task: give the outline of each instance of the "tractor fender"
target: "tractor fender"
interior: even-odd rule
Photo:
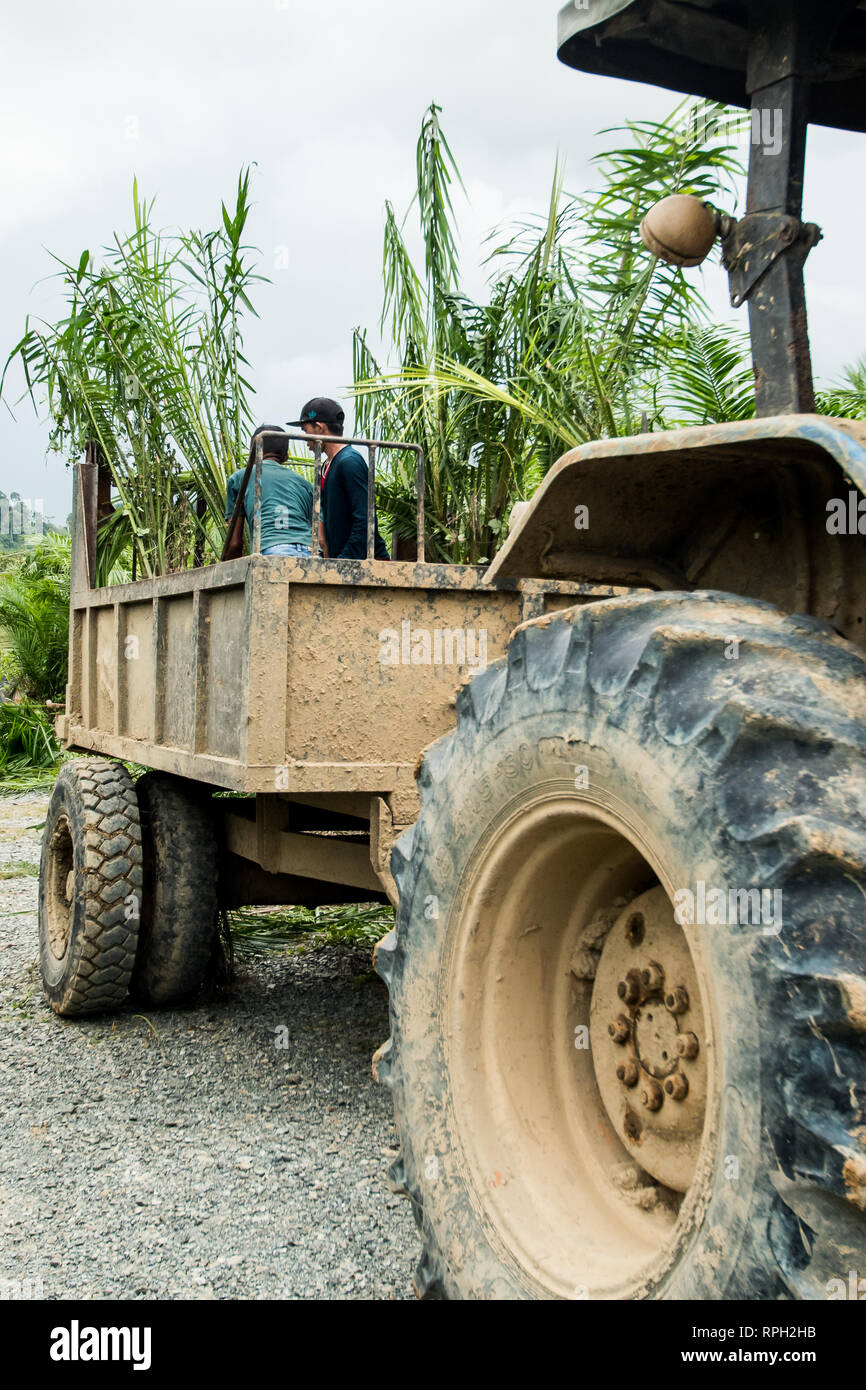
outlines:
[[[514,519],[508,536],[487,572],[488,582],[527,577],[564,579],[670,591],[717,590],[772,602],[786,612],[812,614],[864,648],[866,594],[866,423],[802,415],[767,418],[595,441],[568,452],[552,467],[532,500]]]

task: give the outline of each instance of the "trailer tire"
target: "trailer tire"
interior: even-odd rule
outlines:
[[[815,1299],[847,1297],[848,1272],[866,1259],[866,662],[862,653],[811,617],[785,617],[771,605],[714,593],[636,595],[567,611],[518,628],[506,656],[464,686],[457,699],[457,728],[426,750],[420,768],[421,815],[395,845],[390,865],[400,893],[395,929],[378,944],[375,964],[390,990],[391,1037],[374,1059],[374,1075],[391,1089],[402,1150],[391,1171],[392,1187],[410,1197],[424,1244],[414,1286],[426,1298]],[[765,890],[760,915],[723,917],[732,892]],[[702,885],[723,889],[711,915],[691,912]]]
[[[135,959],[139,927],[142,880],[141,832],[134,784],[125,767],[116,761],[73,759],[62,766],[50,799],[43,835],[39,880],[39,959],[43,988],[53,1010],[61,1016],[79,1016],[117,1009],[127,997]]]
[[[195,784],[163,773],[147,772],[136,784],[142,827],[144,858],[144,885],[141,929],[131,992],[144,1004],[165,1005],[188,998],[201,986],[207,974],[218,939],[218,848],[208,796]]]

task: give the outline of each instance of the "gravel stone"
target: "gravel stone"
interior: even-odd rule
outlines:
[[[59,1019],[42,996],[37,967],[37,878],[24,876],[0,881],[0,1188],[0,1300],[29,1287],[48,1299],[407,1299],[418,1253],[410,1204],[391,1195],[385,1174],[398,1146],[388,1094],[370,1078],[370,1056],[389,1034],[387,994],[363,948],[321,944],[296,954],[239,955],[236,982],[223,997],[187,1008],[138,1009],[133,1003],[106,1017]],[[0,799],[0,866],[37,864],[48,796],[26,793]]]

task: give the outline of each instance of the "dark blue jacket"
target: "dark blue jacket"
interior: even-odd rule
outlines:
[[[354,447],[346,445],[333,457],[322,492],[323,521],[329,558],[366,559],[368,467],[360,453]],[[387,560],[391,557],[376,527],[374,550],[375,558]]]

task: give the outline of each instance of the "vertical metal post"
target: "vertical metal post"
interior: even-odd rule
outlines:
[[[367,509],[366,559],[371,560],[375,555],[375,475],[376,445],[371,443],[368,448],[369,463],[368,468]]]
[[[165,685],[162,675],[164,671],[167,636],[166,631],[166,599],[154,596],[152,603],[152,663],[154,676],[153,685],[152,722],[152,741],[156,744],[162,743],[164,737]]]
[[[804,271],[805,255],[793,246],[773,263],[749,298],[749,312],[756,385],[757,414],[761,416],[815,412],[815,400],[807,320]],[[805,85],[800,78],[788,77],[753,94],[753,120],[762,120],[769,111],[776,122],[780,111],[784,138],[779,154],[768,153],[762,142],[752,142],[747,212],[776,212],[800,218],[802,211],[807,123]]]
[[[797,74],[810,64],[810,50],[819,43],[820,31],[814,33],[814,18],[798,0],[768,0],[751,13],[747,85],[751,98],[753,124],[746,214],[772,213],[801,219],[808,122],[809,83]],[[797,242],[775,260],[749,297],[749,311],[758,416],[815,411],[815,402],[806,313],[804,266],[809,246]]]
[[[88,730],[94,728],[97,715],[96,631],[97,621],[97,610],[89,604],[84,613],[83,649],[84,657],[81,688],[83,725]]]
[[[417,454],[417,561],[423,564],[425,557],[425,458],[423,450],[419,448]]]
[[[321,444],[317,441],[314,445],[314,472],[312,522],[311,551],[312,556],[317,557],[321,554],[319,540],[319,530],[321,510],[322,471]]]
[[[248,462],[243,474],[224,543],[220,558],[221,562],[226,560],[231,541],[239,521],[242,527],[245,514],[244,503],[250,476],[254,467],[256,451],[251,445]]]
[[[197,587],[193,594],[192,627],[193,677],[192,683],[188,749],[192,753],[204,751],[207,739],[207,723],[208,707],[207,694],[209,675],[210,649],[209,645],[210,625],[208,621],[209,595]]]
[[[101,522],[111,516],[114,510],[111,498],[111,493],[113,478],[111,471],[102,459],[101,450],[96,446],[95,456],[97,463],[97,513],[98,521]]]
[[[119,736],[124,726],[127,698],[127,676],[129,663],[125,659],[125,641],[126,609],[116,602],[112,606],[113,644],[113,681],[114,691],[112,731],[115,736]]]
[[[97,467],[95,463],[86,462],[78,467],[78,489],[80,494],[82,523],[80,538],[83,542],[88,588],[94,588],[96,583],[97,542]]]
[[[255,475],[253,526],[251,553],[256,554],[260,553],[261,547],[261,510],[262,488],[263,452],[263,442],[260,435],[256,440]]]
[[[207,512],[207,504],[206,499],[202,494],[197,497],[195,509],[197,524],[194,546],[193,562],[195,568],[202,567],[204,558],[205,526]]]

